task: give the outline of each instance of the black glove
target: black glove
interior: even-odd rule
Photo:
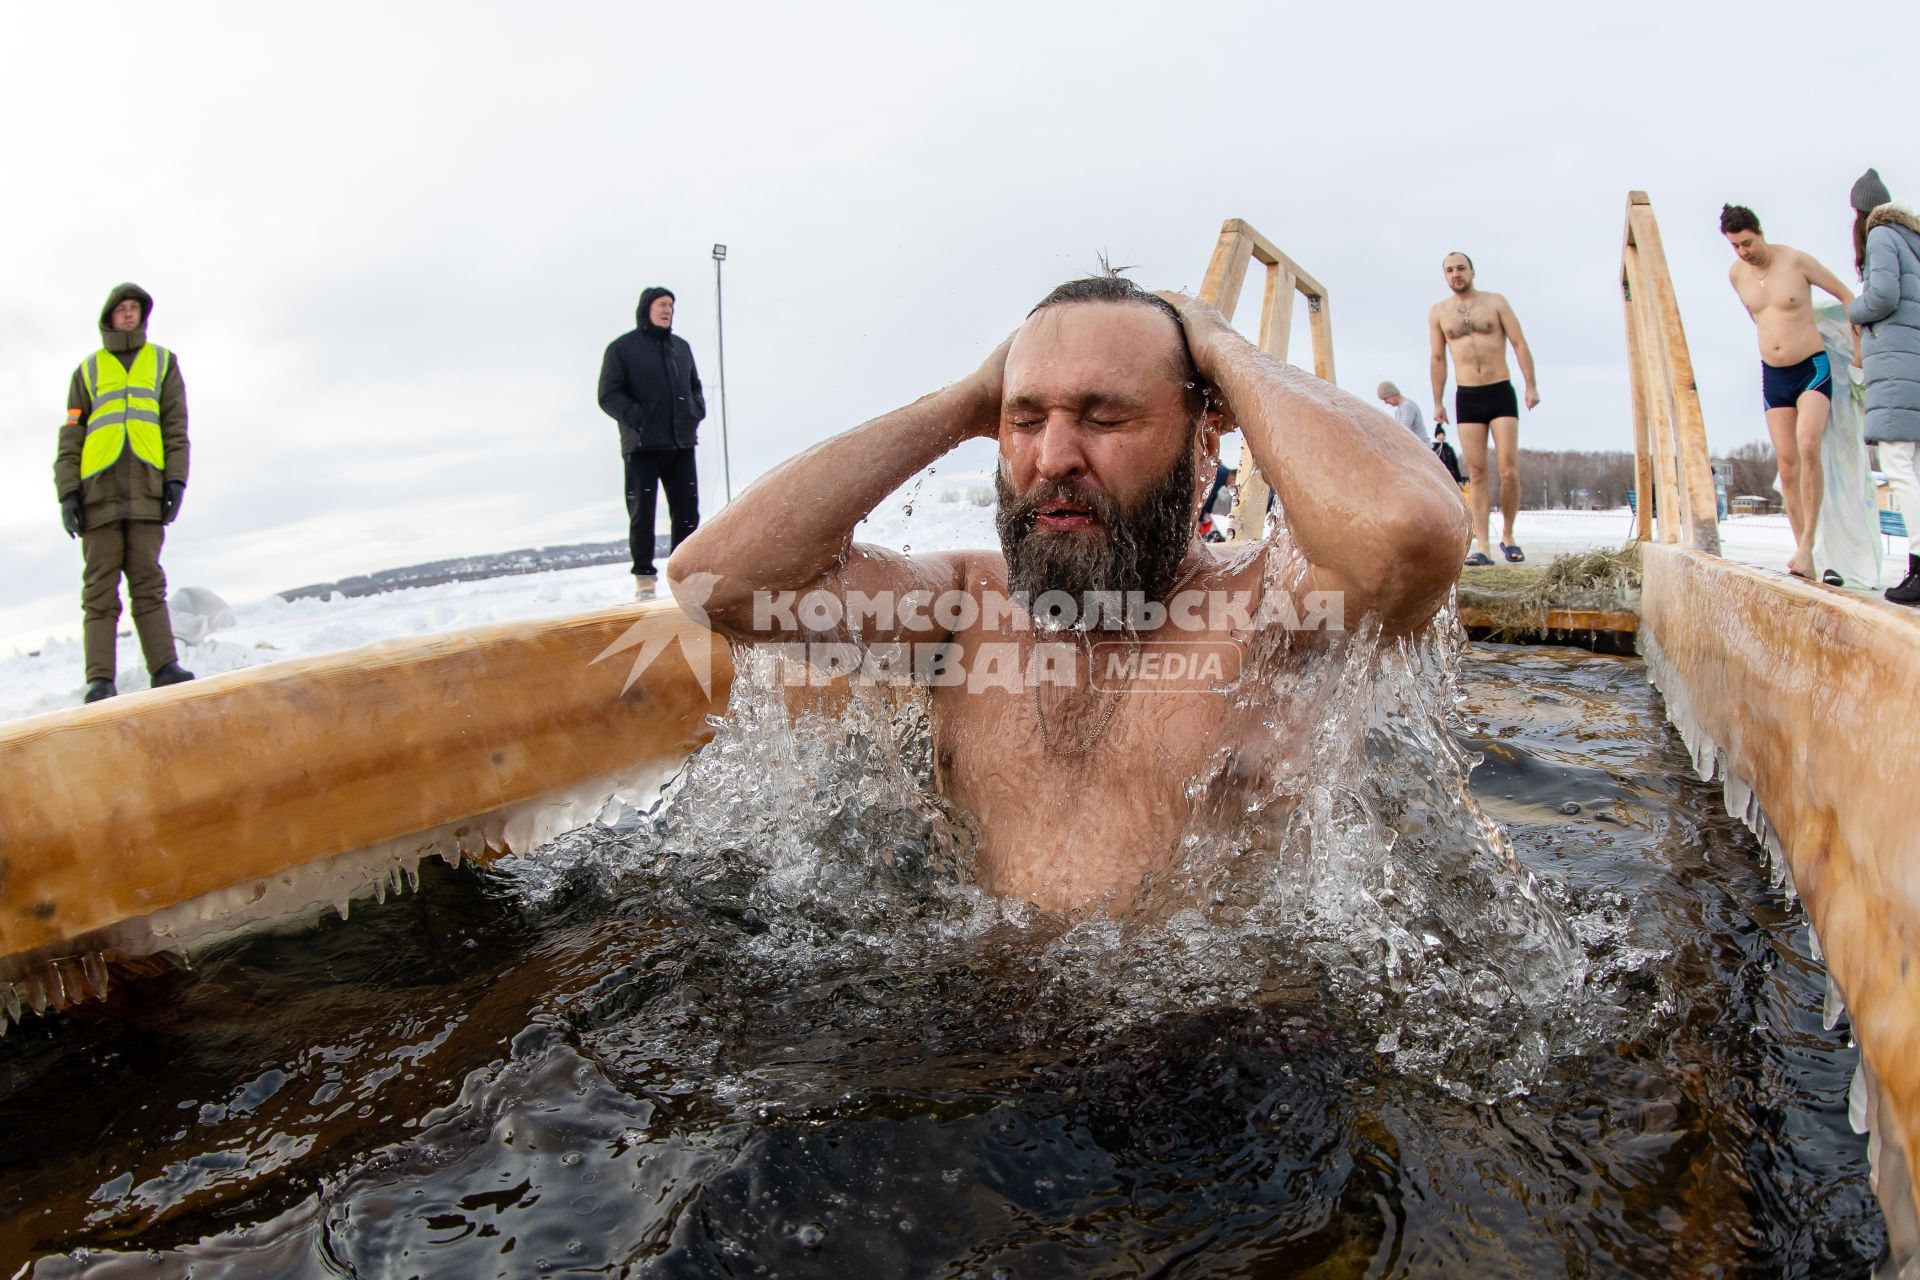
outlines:
[[[60,501],[62,524],[70,538],[75,537],[83,531],[83,516],[81,495],[77,491],[61,496]]]
[[[183,499],[186,486],[184,481],[174,481],[165,483],[162,501],[162,525],[170,525],[176,519]]]

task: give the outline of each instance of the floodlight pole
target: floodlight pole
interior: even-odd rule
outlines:
[[[723,455],[723,469],[727,502],[731,501],[730,447],[728,438],[724,346],[724,325],[722,267],[728,248],[723,244],[713,244],[712,251],[716,274],[716,316],[718,356],[718,374]]]

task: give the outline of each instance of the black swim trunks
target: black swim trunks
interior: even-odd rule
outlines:
[[[1763,403],[1766,410],[1794,406],[1801,395],[1809,391],[1818,392],[1831,400],[1831,377],[1829,357],[1823,351],[1793,365],[1781,367],[1763,363]]]
[[[1496,383],[1477,386],[1456,386],[1455,423],[1488,424],[1499,418],[1517,418],[1519,414],[1517,397],[1510,379]]]

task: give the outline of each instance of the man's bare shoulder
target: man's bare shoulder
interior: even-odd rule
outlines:
[[[1008,577],[1004,556],[998,550],[978,549],[960,549],[910,554],[868,544],[855,543],[847,566],[860,565],[863,571],[855,575],[842,571],[843,580],[872,582],[878,570],[894,580],[885,584],[901,590],[963,590],[977,594],[984,590],[1005,591]]]
[[[1770,276],[1782,267],[1803,277],[1808,277],[1812,274],[1823,270],[1818,262],[1807,252],[1785,244],[1770,243],[1774,256],[1774,263],[1766,274]]]
[[[964,589],[975,592],[983,590],[1005,590],[1008,578],[1005,557],[998,550],[969,549],[944,553],[955,567],[958,580]]]
[[[1800,273],[1807,278],[1810,284],[1822,277],[1832,277],[1834,273],[1823,263],[1808,252],[1795,250],[1795,264]]]

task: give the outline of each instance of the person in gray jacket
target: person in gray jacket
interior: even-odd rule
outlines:
[[[1891,203],[1891,194],[1875,170],[1869,169],[1854,186],[1850,198],[1855,211],[1856,266],[1864,283],[1863,292],[1848,306],[1848,319],[1862,329],[1867,441],[1878,445],[1881,466],[1894,489],[1909,529],[1909,572],[1904,581],[1884,593],[1889,601],[1920,606],[1920,429],[1920,217]]]

